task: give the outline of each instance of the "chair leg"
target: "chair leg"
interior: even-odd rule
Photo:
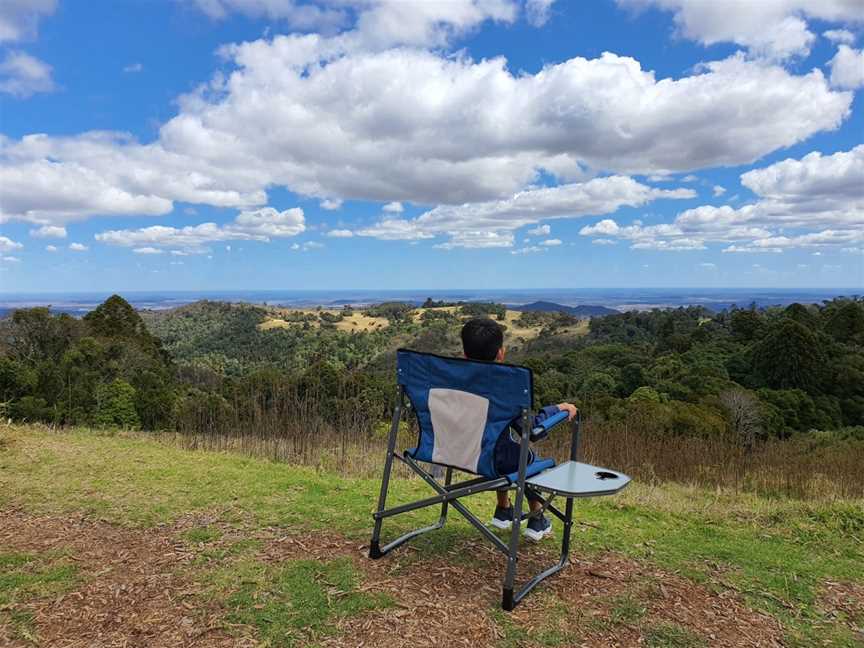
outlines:
[[[388,442],[387,453],[378,502],[377,511],[379,513],[385,510],[387,495],[395,451],[395,444],[402,412],[403,394],[400,386],[397,392],[398,396],[394,410]],[[383,556],[380,546],[380,537],[383,518],[376,517],[369,549],[369,558],[377,559]]]

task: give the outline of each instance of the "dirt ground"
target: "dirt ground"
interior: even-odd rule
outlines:
[[[688,629],[712,646],[781,646],[782,631],[775,619],[745,607],[733,592],[716,592],[686,579],[613,554],[606,554],[592,561],[576,559],[565,571],[540,585],[511,616],[496,612],[504,560],[481,540],[461,542],[452,553],[426,558],[410,546],[377,562],[365,557],[366,546],[335,535],[291,537],[274,528],[250,533],[263,543],[256,559],[275,563],[300,558],[350,557],[362,575],[361,590],[391,594],[397,605],[341,621],[335,636],[322,642],[328,646],[496,646],[514,629],[522,633],[516,645],[530,645],[535,632],[559,632],[565,646],[644,646],[646,628],[669,623]],[[188,574],[198,549],[181,538],[189,528],[220,523],[196,517],[145,530],[134,530],[79,516],[35,516],[16,510],[0,512],[0,551],[63,555],[77,565],[79,577],[71,591],[25,604],[33,615],[40,646],[71,648],[243,647],[257,645],[249,630],[230,627],[220,606],[203,598]],[[861,613],[861,593],[835,589],[827,590],[826,601],[847,607],[849,615]],[[537,570],[548,557],[529,549],[520,563],[521,574]],[[0,646],[27,648],[34,644],[9,638],[0,624]]]

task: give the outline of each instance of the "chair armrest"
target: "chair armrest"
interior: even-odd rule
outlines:
[[[544,438],[552,428],[568,419],[568,411],[562,411],[549,417],[534,427],[531,431],[530,437],[531,441],[535,441]]]

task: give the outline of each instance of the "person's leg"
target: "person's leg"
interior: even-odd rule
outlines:
[[[497,499],[497,506],[505,509],[510,507],[509,489],[503,488],[496,491]]]

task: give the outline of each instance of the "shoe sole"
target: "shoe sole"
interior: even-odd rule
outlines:
[[[524,530],[525,537],[534,542],[538,542],[542,540],[545,536],[551,535],[552,531],[551,525],[544,531],[537,532],[527,527]]]
[[[496,518],[493,518],[490,523],[493,526],[501,530],[510,530],[512,527],[512,521],[508,521],[500,520]]]

